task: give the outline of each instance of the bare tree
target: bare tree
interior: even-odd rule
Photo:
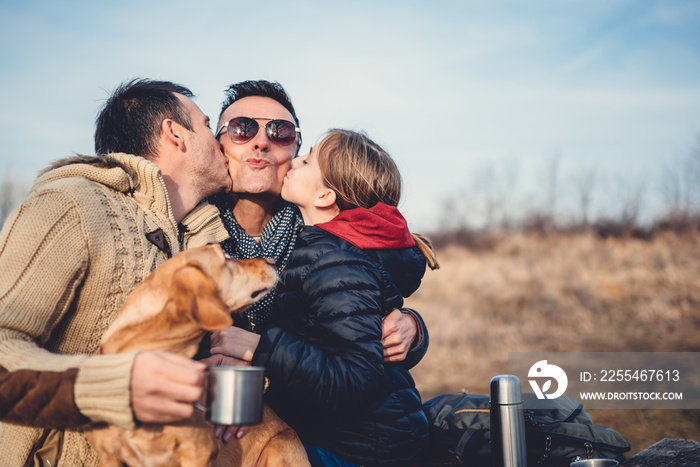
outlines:
[[[687,177],[688,175],[686,168],[688,161],[677,161],[673,166],[665,165],[662,170],[661,177],[661,189],[664,205],[668,216],[673,217],[687,217],[690,206],[690,194]]]
[[[548,212],[552,222],[554,223],[556,214],[558,190],[559,170],[561,155],[559,152],[555,152],[547,161],[547,202]]]
[[[623,225],[629,227],[633,227],[637,225],[642,207],[643,200],[646,189],[646,184],[642,180],[628,184],[622,182],[617,186],[618,196],[618,221]]]
[[[555,152],[550,156],[545,158],[543,166],[539,169],[535,179],[537,184],[535,188],[536,192],[535,197],[540,201],[535,201],[534,205],[527,211],[521,222],[525,229],[532,229],[542,231],[551,230],[555,225],[555,220],[558,200],[559,166],[561,156],[559,152]]]
[[[700,136],[695,148],[685,157],[677,159],[670,164],[664,164],[661,175],[661,193],[667,217],[677,220],[686,220],[700,213]]]
[[[688,177],[689,197],[689,203],[692,214],[697,215],[700,213],[700,135],[699,133],[695,146],[691,151],[689,157]]]
[[[590,210],[593,192],[597,181],[597,171],[593,166],[580,171],[574,176],[573,183],[577,198],[580,215],[580,222],[581,226],[586,227],[590,225]]]
[[[496,228],[511,228],[513,223],[513,216],[514,197],[517,192],[517,186],[521,168],[517,162],[509,161],[502,161],[500,165],[493,162],[484,165],[475,172],[472,185],[476,192],[474,198],[481,201],[483,213],[483,226],[487,231]]]
[[[520,175],[520,165],[518,161],[504,162],[502,182],[504,183],[500,186],[501,194],[501,200],[502,204],[500,225],[505,228],[511,228],[513,224],[514,218],[515,196],[518,191],[518,183]]]
[[[465,197],[457,195],[458,196],[450,196],[444,199],[442,203],[442,214],[438,224],[439,230],[444,232],[449,231],[456,231],[463,227],[467,222],[467,220],[462,213],[460,208],[465,202]]]
[[[477,197],[483,199],[483,225],[486,230],[492,230],[495,226],[495,218],[498,216],[496,212],[499,206],[498,193],[497,195],[496,180],[497,180],[495,167],[491,163],[478,169],[474,177],[473,186],[476,190]]]

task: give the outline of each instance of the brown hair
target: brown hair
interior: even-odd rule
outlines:
[[[120,152],[137,155],[148,159],[156,156],[161,126],[164,119],[170,118],[189,131],[193,131],[190,112],[176,95],[192,98],[194,94],[184,86],[167,81],[158,81],[147,79],[134,79],[119,85],[103,106],[96,120],[96,126],[94,138],[96,156]]]
[[[379,202],[397,207],[401,196],[401,176],[397,166],[389,154],[369,138],[366,134],[347,130],[331,129],[317,146],[318,163],[325,185],[336,192],[336,203],[341,211],[358,207],[369,209]],[[429,267],[436,270],[439,266],[431,242],[424,236],[412,234],[414,241],[426,258]]]

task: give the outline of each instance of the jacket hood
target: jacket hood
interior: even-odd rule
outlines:
[[[357,247],[363,249],[391,249],[413,247],[415,243],[408,228],[407,222],[396,207],[390,206],[383,203],[379,203],[369,209],[358,208],[341,211],[335,218],[328,222],[316,224],[316,226],[345,240]]]

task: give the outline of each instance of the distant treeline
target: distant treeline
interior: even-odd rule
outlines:
[[[649,225],[639,225],[622,220],[606,219],[587,224],[582,224],[559,226],[550,219],[544,216],[535,216],[518,228],[478,228],[460,227],[433,232],[428,235],[433,244],[437,248],[443,248],[449,245],[457,245],[466,247],[473,250],[489,250],[495,247],[504,234],[511,232],[520,232],[541,235],[549,235],[554,234],[563,235],[590,232],[602,238],[634,238],[650,240],[660,233],[665,232],[673,232],[680,235],[700,231],[700,216],[693,214],[678,213],[658,220]]]
[[[453,243],[476,248],[487,248],[501,232],[523,232],[543,234],[593,232],[602,237],[632,237],[649,239],[661,231],[687,232],[700,229],[700,135],[696,145],[686,156],[674,161],[665,161],[654,180],[632,180],[607,176],[595,168],[579,169],[567,176],[562,176],[560,167],[561,157],[558,153],[547,159],[545,164],[533,178],[531,185],[535,187],[528,195],[522,187],[524,175],[517,163],[485,167],[472,175],[473,179],[460,193],[456,193],[443,201],[441,218],[434,232],[426,232],[438,247]]]

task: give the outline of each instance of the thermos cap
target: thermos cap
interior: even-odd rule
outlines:
[[[520,380],[516,375],[499,375],[492,378],[490,384],[490,389],[491,405],[504,405],[519,404],[523,402]]]

